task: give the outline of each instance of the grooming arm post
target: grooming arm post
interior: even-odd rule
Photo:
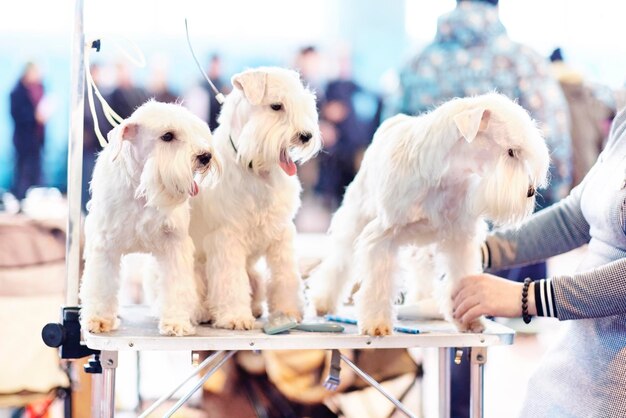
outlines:
[[[70,123],[70,131],[68,149],[68,172],[67,179],[68,217],[66,247],[66,306],[78,306],[80,251],[82,171],[83,145],[85,73],[84,61],[85,43],[83,20],[83,0],[76,0],[75,5],[74,33],[72,44]]]

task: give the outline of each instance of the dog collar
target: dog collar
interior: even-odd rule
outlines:
[[[238,151],[232,139],[232,137],[233,136],[229,135],[229,139],[233,149],[234,149],[235,153],[238,154]]]
[[[236,154],[237,155],[238,155],[238,151],[232,139],[232,137],[233,136],[229,135],[229,139],[232,147]],[[249,168],[252,169],[252,162],[249,163]]]

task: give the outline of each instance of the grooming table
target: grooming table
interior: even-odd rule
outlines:
[[[96,415],[100,417],[114,417],[115,370],[117,366],[117,352],[122,350],[215,351],[215,353],[194,370],[187,379],[159,400],[154,407],[166,400],[188,381],[210,366],[199,380],[197,385],[164,416],[170,416],[229,358],[238,350],[273,350],[312,349],[335,350],[339,349],[408,348],[414,347],[438,348],[439,417],[450,417],[450,361],[453,356],[460,357],[459,348],[466,347],[470,349],[471,373],[471,403],[472,417],[483,417],[483,377],[488,347],[513,344],[514,331],[498,323],[488,321],[487,328],[483,334],[458,333],[450,323],[443,321],[397,321],[396,325],[419,328],[420,334],[407,334],[395,332],[392,336],[374,337],[359,335],[355,325],[342,324],[345,328],[344,333],[322,333],[291,330],[286,334],[268,335],[261,330],[263,322],[259,320],[252,331],[237,331],[217,329],[206,326],[197,326],[197,335],[186,337],[170,337],[158,335],[157,318],[150,317],[148,308],[143,306],[122,307],[120,328],[114,332],[101,334],[85,334],[84,339],[89,348],[101,350],[100,359],[103,371],[100,405],[94,405],[98,410]],[[359,375],[378,390],[408,416],[415,416],[372,379],[337,351],[341,359]]]

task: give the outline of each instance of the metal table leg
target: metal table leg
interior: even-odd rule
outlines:
[[[164,417],[169,418],[203,385],[213,373],[219,369],[225,362],[233,356],[236,352],[234,349],[233,351],[229,351],[213,366],[208,370],[202,378],[198,381],[194,387],[190,390],[172,407],[165,413]]]
[[[138,418],[145,418],[171,397],[183,386],[190,380],[197,375],[206,367],[217,357],[223,353],[223,351],[217,351],[211,355],[204,360],[199,366],[195,368],[187,375],[185,379],[172,389],[162,396],[156,401],[148,408],[139,415]]]
[[[470,350],[470,362],[471,367],[470,374],[471,381],[470,386],[470,409],[472,418],[482,418],[484,415],[484,394],[483,390],[484,386],[484,368],[487,358],[487,347],[472,347]]]
[[[350,367],[362,378],[369,384],[376,389],[389,400],[401,411],[406,415],[411,418],[415,418],[415,415],[411,412],[398,400],[386,391],[378,382],[355,365],[352,361],[342,354],[340,352],[341,359]]]
[[[451,357],[453,348],[441,347],[438,352],[439,356],[438,360],[439,362],[439,377],[438,381],[439,387],[439,412],[438,416],[441,418],[450,418],[450,402],[451,398],[450,391],[450,375],[451,377],[450,365]]]
[[[91,416],[102,418],[113,418],[115,413],[115,378],[118,361],[118,355],[117,351],[102,351],[100,355],[100,360],[102,368],[102,373],[92,375],[93,382],[92,395],[92,412]]]

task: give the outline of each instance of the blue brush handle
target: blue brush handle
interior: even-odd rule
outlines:
[[[357,321],[354,319],[340,316],[336,315],[332,315],[328,314],[330,315],[325,315],[324,318],[329,321],[337,322],[342,323],[354,325],[357,325]]]
[[[344,323],[353,325],[357,325],[357,321],[354,319],[336,315],[326,315],[324,318],[329,321]],[[397,332],[404,333],[414,334],[418,334],[421,332],[417,328],[401,326],[394,326],[393,330]]]

